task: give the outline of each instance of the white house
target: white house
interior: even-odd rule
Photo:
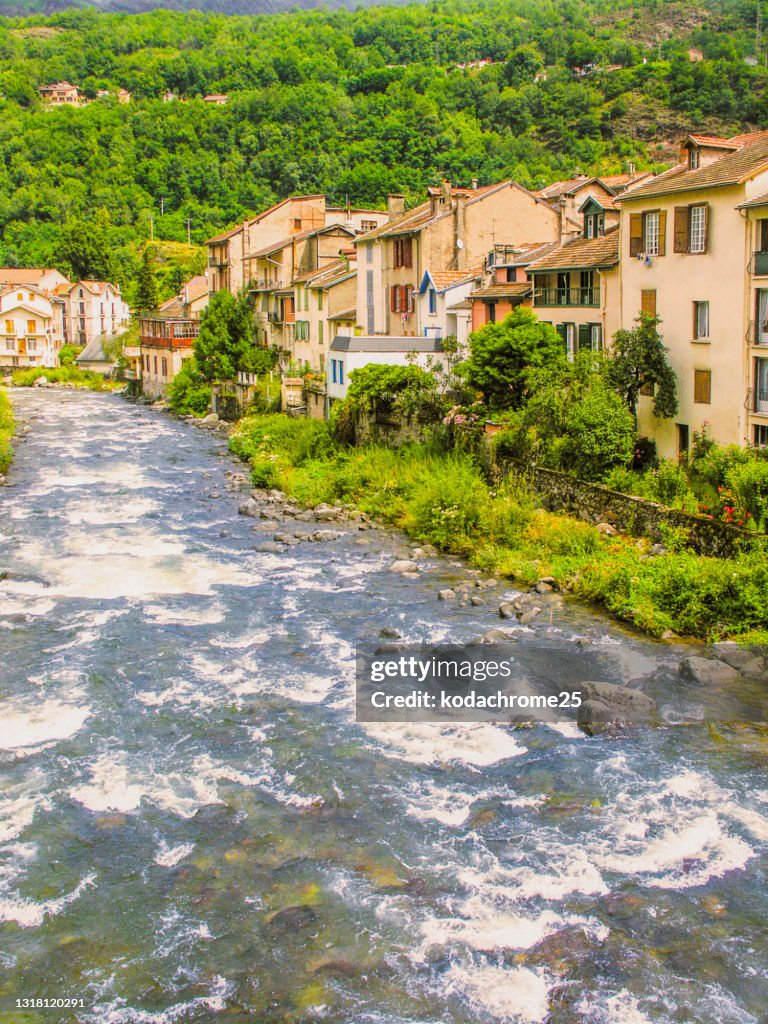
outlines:
[[[483,272],[480,266],[467,271],[425,271],[417,298],[419,309],[419,321],[423,326],[423,335],[438,338],[456,337],[460,347],[465,345],[471,329],[471,305],[468,298],[473,289],[482,284]]]
[[[86,280],[82,280],[72,284],[68,283],[56,290],[66,299],[66,318],[64,324],[65,339],[68,343],[86,346],[96,338],[112,338],[127,328],[130,317],[130,308],[123,299],[119,287],[109,282]]]
[[[62,343],[62,319],[63,301],[32,285],[3,287],[0,291],[0,367],[12,368],[51,367],[58,365],[58,353]]]
[[[369,364],[377,364],[405,366],[414,364],[426,369],[444,368],[444,359],[441,339],[430,337],[412,337],[337,335],[330,344],[327,377],[328,395],[331,401],[346,398],[350,373]]]

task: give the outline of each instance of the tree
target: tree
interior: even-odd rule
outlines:
[[[225,290],[214,294],[202,315],[199,335],[195,341],[195,356],[199,370],[206,381],[233,379],[239,370],[248,370],[253,363],[254,343],[254,325],[252,305],[248,293],[244,290],[235,297]]]
[[[109,216],[105,210],[99,210],[91,219],[75,218],[66,222],[62,230],[56,256],[58,263],[65,266],[75,279],[110,281],[115,278],[115,267],[107,235]]]
[[[561,363],[565,358],[561,340],[552,325],[540,322],[530,309],[519,306],[500,322],[487,324],[471,334],[469,340],[470,356],[458,370],[470,386],[480,391],[489,407],[497,409],[519,408],[525,397],[528,385],[528,374],[532,368]]]
[[[155,254],[151,246],[146,246],[143,252],[137,276],[137,285],[135,301],[136,309],[140,312],[147,312],[156,309],[158,305],[158,293],[155,266]]]
[[[677,414],[678,404],[675,375],[665,355],[667,351],[658,329],[660,317],[642,312],[631,330],[621,329],[614,335],[612,351],[606,362],[606,376],[608,381],[624,400],[633,416],[637,419],[637,404],[642,387],[654,387],[653,414],[659,418],[670,418]]]

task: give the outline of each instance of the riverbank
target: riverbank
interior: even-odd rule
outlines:
[[[84,370],[74,366],[63,366],[54,368],[36,367],[15,371],[11,377],[13,387],[31,387],[36,386],[76,388],[83,388],[95,391],[114,391],[125,387],[125,383],[106,380],[102,375],[94,371]]]
[[[11,441],[15,431],[15,426],[12,407],[7,395],[4,390],[0,388],[0,475],[5,475],[10,467],[13,457],[13,449]]]
[[[676,547],[672,536],[666,549],[542,509],[523,479],[512,476],[494,491],[469,456],[416,443],[397,450],[383,447],[347,448],[336,444],[326,423],[273,415],[248,417],[239,423],[230,440],[231,449],[250,464],[254,486],[276,488],[307,506],[340,500],[401,529],[414,539],[468,559],[484,572],[513,579],[527,586],[553,587],[599,605],[620,619],[657,638],[736,639],[752,643],[768,642],[768,559],[755,553],[731,559],[705,558]]]

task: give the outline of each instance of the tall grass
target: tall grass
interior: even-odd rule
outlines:
[[[11,404],[4,390],[0,390],[0,473],[5,474],[10,466],[14,455],[11,441],[14,431],[14,419]]]
[[[545,576],[554,576],[561,588],[597,604],[656,637],[671,629],[679,634],[711,639],[749,634],[752,643],[768,636],[768,557],[757,552],[732,560],[707,559],[683,550],[648,559],[646,547],[629,538],[603,536],[593,526],[568,516],[550,513],[539,507],[524,479],[511,477],[493,489],[470,456],[416,444],[397,449],[376,446],[348,449],[336,444],[326,423],[278,416],[251,417],[243,421],[231,441],[233,449],[250,463],[256,484],[278,487],[307,505],[340,500],[407,531],[415,539],[466,557],[489,573],[510,576],[528,585]]]
[[[31,387],[38,378],[43,377],[50,383],[70,383],[85,387],[92,390],[108,390],[116,385],[107,382],[103,376],[93,371],[84,370],[72,365],[53,368],[35,367],[16,371],[11,375],[14,386]]]

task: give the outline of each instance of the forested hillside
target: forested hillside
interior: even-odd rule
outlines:
[[[644,0],[626,8],[607,0],[473,0],[448,3],[237,17],[191,11],[126,15],[74,9],[47,17],[0,20],[0,263],[62,263],[86,237],[125,284],[135,276],[138,251],[149,236],[151,216],[156,237],[186,242],[188,222],[195,243],[290,192],[326,192],[337,202],[381,204],[389,191],[404,191],[411,202],[444,174],[457,184],[514,177],[532,188],[580,171],[620,171],[629,159],[640,167],[658,165],[674,158],[674,140],[686,128],[720,133],[768,125],[767,73],[755,39],[753,1],[698,4]],[[64,79],[76,84],[92,102],[80,108],[44,109],[37,87]],[[226,105],[204,103],[204,94],[227,93]],[[119,86],[132,92],[131,103],[119,104],[115,94]],[[494,62],[465,70],[456,64],[482,60]],[[692,63],[689,48],[698,48],[706,59]],[[186,101],[162,102],[167,89]]]

